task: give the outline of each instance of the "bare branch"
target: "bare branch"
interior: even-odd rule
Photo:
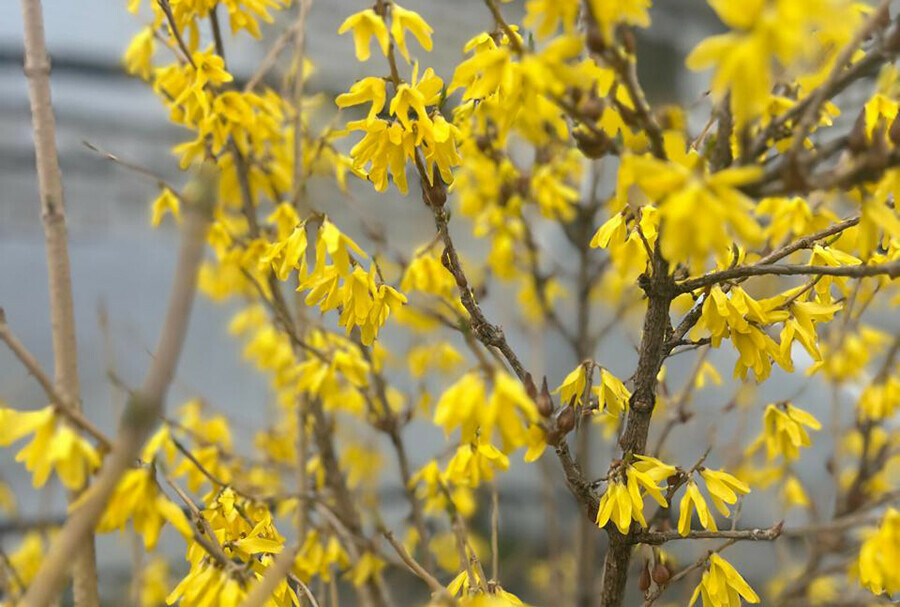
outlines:
[[[54,601],[64,582],[73,554],[95,527],[122,476],[133,464],[142,446],[163,412],[166,393],[173,377],[183,344],[196,288],[196,278],[205,247],[205,237],[216,191],[215,170],[211,165],[203,165],[196,181],[186,187],[187,216],[166,316],[155,353],[142,387],[131,396],[122,417],[118,436],[111,452],[81,505],[73,511],[52,545],[23,600],[23,605],[30,607],[46,606]]]
[[[783,521],[767,529],[724,530],[720,531],[692,531],[684,537],[677,531],[642,531],[629,537],[629,541],[636,544],[660,545],[674,540],[695,539],[731,539],[739,541],[772,541],[781,536],[783,529]]]
[[[36,359],[12,331],[6,321],[5,314],[2,308],[0,308],[0,341],[4,342],[41,386],[48,398],[58,411],[68,418],[71,423],[95,439],[104,451],[111,451],[112,443],[82,412],[76,404],[65,399],[57,390]]]
[[[723,282],[755,276],[768,275],[795,276],[833,276],[857,278],[885,275],[895,280],[900,274],[900,259],[883,264],[871,265],[837,266],[821,266],[797,264],[767,264],[759,263],[748,266],[741,266],[707,274],[703,276],[678,283],[676,287],[680,293],[690,292]]]

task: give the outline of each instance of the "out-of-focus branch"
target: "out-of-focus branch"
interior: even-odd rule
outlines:
[[[439,581],[411,556],[405,548],[396,540],[391,531],[385,529],[382,533],[392,547],[409,570],[427,584],[432,593],[432,599],[436,604],[456,605],[456,601]]]
[[[60,401],[71,403],[77,410],[80,395],[74,313],[65,208],[50,87],[50,60],[47,54],[41,0],[22,0],[25,49],[24,71],[28,80],[42,221],[45,235],[50,305],[50,317],[55,367],[54,373],[56,390],[64,397]],[[75,561],[74,600],[76,607],[92,607],[99,604],[93,536],[83,540],[67,557]]]
[[[112,449],[112,443],[82,412],[76,404],[65,399],[57,390],[36,359],[12,331],[7,323],[4,310],[0,307],[0,341],[4,342],[41,386],[48,398],[55,407],[57,411],[61,413],[74,425],[96,440],[103,450],[108,451]]]
[[[832,69],[825,82],[813,91],[793,135],[794,139],[788,155],[794,158],[803,148],[803,144],[807,136],[818,119],[821,109],[829,94],[864,40],[874,31],[884,27],[889,21],[889,7],[892,0],[882,0],[879,5],[869,16],[862,28],[858,30],[837,55]]]
[[[262,607],[272,595],[282,581],[289,576],[295,558],[299,551],[303,539],[302,536],[294,547],[283,549],[265,571],[262,578],[255,585],[251,586],[250,591],[241,603],[241,607]],[[297,579],[302,591],[309,600],[312,607],[319,607],[319,604],[310,590],[303,582]]]
[[[26,607],[48,606],[60,591],[71,562],[71,556],[91,533],[102,515],[109,500],[123,474],[132,466],[149,434],[163,413],[166,393],[171,382],[181,353],[196,289],[196,278],[205,248],[205,238],[217,189],[215,169],[210,163],[200,169],[197,179],[186,187],[184,195],[187,213],[175,275],[166,315],[152,362],[141,388],[130,397],[120,423],[120,429],[112,451],[80,506],[72,512],[50,549],[22,602]]]

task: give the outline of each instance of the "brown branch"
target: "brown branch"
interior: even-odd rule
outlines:
[[[29,94],[42,220],[45,237],[48,272],[51,329],[54,358],[55,390],[62,395],[61,401],[74,404],[73,408],[80,408],[79,399],[80,395],[74,313],[64,196],[58,157],[55,122],[50,87],[50,60],[47,54],[41,0],[22,0],[25,50],[24,70],[29,84]],[[84,539],[78,547],[69,554],[69,558],[74,558],[74,602],[76,607],[93,607],[99,603],[93,536]]]
[[[773,541],[781,536],[783,528],[783,521],[765,530],[760,528],[740,530],[704,531],[691,531],[687,536],[683,536],[677,531],[642,531],[630,536],[629,541],[634,544],[660,545],[674,540],[695,539],[731,539],[739,541]]]
[[[188,208],[178,261],[165,319],[155,353],[142,387],[131,396],[122,417],[116,442],[82,504],[72,512],[63,528],[57,536],[23,600],[23,605],[35,607],[48,605],[55,599],[63,584],[74,553],[96,526],[121,477],[133,464],[144,442],[163,413],[166,395],[181,353],[196,288],[196,278],[205,248],[205,237],[217,189],[214,166],[206,164],[201,169],[197,179],[184,190]]]
[[[456,599],[452,597],[444,586],[440,582],[409,554],[405,547],[396,540],[391,531],[385,529],[381,532],[410,571],[427,584],[432,594],[432,600],[439,604],[456,605]]]
[[[811,248],[817,242],[828,237],[837,235],[859,223],[861,217],[855,216],[834,224],[820,231],[804,237],[783,246],[762,257],[756,264],[772,264],[799,250]],[[702,305],[695,305],[683,318],[667,341],[667,349],[670,353],[698,321],[702,313]],[[730,285],[726,284],[722,289],[730,291]]]
[[[823,101],[831,99],[842,92],[853,83],[867,76],[874,74],[881,65],[896,56],[898,49],[890,48],[884,44],[880,45],[866,53],[864,57],[843,70],[835,80],[822,84],[796,103],[784,113],[772,120],[769,124],[759,135],[747,151],[745,157],[745,161],[752,161],[766,151],[768,140],[790,121],[802,116],[819,96],[823,95]]]
[[[666,584],[658,587],[655,591],[648,594],[645,599],[642,607],[650,607],[661,595],[669,586],[682,579],[694,571],[704,566],[712,555],[719,553],[736,543],[738,539],[729,539],[717,548],[708,552],[702,557],[695,562],[676,573],[670,578]]]
[[[191,52],[185,43],[181,34],[177,27],[175,18],[168,0],[157,0],[158,4],[164,13],[173,36],[186,59],[192,67],[196,68]]]
[[[78,405],[65,399],[57,390],[36,359],[12,331],[6,321],[4,310],[0,307],[0,341],[3,341],[37,381],[50,401],[59,413],[63,414],[72,424],[95,439],[103,451],[111,451],[112,443],[83,413]]]
[[[294,61],[296,65],[295,69],[293,93],[294,125],[294,155],[293,190],[292,202],[295,208],[301,209],[304,184],[302,107],[305,81],[304,77],[305,39],[305,23],[313,0],[298,0],[298,14],[294,39],[295,46]]]
[[[764,275],[798,276],[832,276],[858,278],[886,275],[895,280],[900,274],[900,259],[885,264],[845,266],[821,266],[797,264],[765,264],[759,263],[748,266],[741,266],[707,274],[703,276],[681,282],[676,285],[677,290],[682,293],[690,292],[724,282],[732,280]]]
[[[251,586],[249,591],[239,607],[262,607],[270,598],[281,582],[290,575],[294,560],[300,549],[303,538],[302,535],[295,546],[283,549],[274,559],[272,563],[267,567],[263,576],[257,583]],[[312,607],[319,607],[319,604],[310,590],[300,579],[292,578],[298,584],[309,600]]]
[[[147,168],[123,159],[120,157],[100,148],[86,140],[82,140],[82,145],[93,152],[116,164],[155,181],[159,187],[164,187],[173,192],[177,196],[181,197],[176,188],[165,180],[163,176]]]
[[[821,85],[811,94],[810,99],[793,134],[794,140],[788,153],[789,157],[796,157],[803,147],[803,143],[817,120],[822,106],[825,101],[830,90],[834,87],[845,67],[850,62],[864,40],[877,29],[884,27],[891,0],[882,0],[879,5],[871,14],[864,24],[838,54],[831,71],[825,82]]]
[[[298,28],[301,24],[299,22],[295,22],[283,32],[279,36],[258,66],[252,77],[247,82],[244,88],[244,92],[252,92],[260,83],[274,65],[280,53],[285,49],[297,32]]]

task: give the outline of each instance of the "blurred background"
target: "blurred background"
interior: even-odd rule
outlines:
[[[83,403],[87,415],[106,431],[113,432],[116,415],[106,371],[109,356],[123,380],[135,385],[143,375],[162,317],[175,255],[176,234],[169,221],[156,230],[150,227],[149,203],[158,194],[155,181],[118,166],[85,146],[85,142],[158,173],[177,185],[185,180],[169,150],[187,134],[168,122],[166,111],[143,82],[125,75],[120,60],[132,36],[148,21],[146,2],[138,16],[127,13],[125,0],[45,1],[46,36],[53,65],[51,80],[69,227]],[[27,86],[23,73],[22,26],[19,2],[0,2],[0,302],[13,329],[48,369],[52,369],[44,243],[39,213]],[[253,433],[264,425],[272,405],[266,382],[241,356],[241,346],[224,332],[234,306],[215,304],[201,297],[197,302],[177,380],[169,400],[170,411],[189,398],[202,397],[232,421],[239,451],[250,448]],[[653,103],[677,102],[693,110],[694,134],[702,127],[710,105],[704,99],[705,76],[688,73],[682,63],[697,41],[722,27],[702,0],[659,0],[652,11],[653,29],[640,32],[640,75]],[[329,213],[347,234],[368,245],[358,216],[383,224],[394,247],[408,251],[432,238],[433,223],[412,185],[407,199],[392,187],[382,196],[363,183],[351,184],[352,205],[330,185],[318,182],[310,189],[311,205]],[[540,595],[514,582],[531,574],[521,566],[545,551],[548,530],[537,467],[516,463],[501,479],[501,536],[503,581],[523,597],[541,603]],[[354,0],[316,0],[311,11],[307,31],[307,55],[316,68],[306,91],[322,93],[321,124],[332,116],[332,98],[361,77],[383,68],[374,60],[362,65],[354,59],[351,37],[335,35],[342,20],[365,4]],[[417,11],[435,28],[433,53],[419,52],[418,58],[449,82],[466,40],[493,25],[482,0],[407,0],[403,6]],[[503,305],[500,291],[486,301],[488,315],[504,327],[529,368],[548,375],[554,387],[577,363],[560,341],[548,340],[538,349],[519,327],[514,306]],[[28,474],[13,459],[16,447],[0,452],[0,477],[14,488],[23,520],[59,517],[64,511],[64,494],[55,482],[33,491]],[[802,390],[797,402],[821,418],[827,418],[828,390],[799,378],[776,375],[756,396],[759,407],[750,417],[749,433],[757,432],[762,405]],[[265,28],[263,43],[243,35],[225,40],[229,67],[239,80],[248,78],[279,33],[294,20],[293,9]],[[39,388],[5,349],[0,347],[0,398],[18,408],[38,408],[47,404]],[[104,596],[114,605],[130,568],[126,538],[113,533],[97,539]],[[623,378],[633,372],[637,326],[624,322],[612,331],[594,357]],[[672,461],[689,467],[702,452],[710,423],[702,418],[687,429],[677,430],[670,444]],[[762,548],[749,546],[729,556],[752,582],[759,582],[777,566]],[[416,465],[438,452],[444,438],[433,428],[405,432]],[[558,532],[562,543],[573,541],[575,509],[562,483],[550,487],[562,527]],[[751,496],[743,512],[742,526],[768,526],[781,515],[772,502]],[[392,458],[385,456],[384,504],[393,521],[405,515]],[[807,484],[827,486],[823,462],[830,443],[824,432],[805,468],[798,471]],[[700,393],[699,406],[721,407],[736,389],[727,383]],[[160,549],[171,558],[175,572],[183,568],[183,541],[165,534]],[[485,252],[468,238],[470,227],[461,216],[452,226],[467,255],[478,256]],[[562,234],[544,229],[537,236],[562,261],[569,251]],[[691,354],[673,358],[668,365],[673,388],[694,362]],[[8,548],[18,542],[15,520],[0,520],[0,543]],[[595,470],[607,465],[613,441],[602,441],[597,430]],[[727,380],[735,358],[729,349],[711,357]],[[510,21],[520,21],[522,2],[503,5]],[[101,308],[108,311],[110,343],[106,343],[98,318]],[[560,482],[557,460],[549,452],[541,463]],[[721,425],[715,428],[717,444],[726,444],[734,428]],[[723,465],[715,450],[709,463]]]

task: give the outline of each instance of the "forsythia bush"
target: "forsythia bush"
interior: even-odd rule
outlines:
[[[194,277],[202,296],[241,304],[228,329],[272,387],[278,418],[257,434],[252,454],[236,451],[229,421],[210,404],[193,400],[164,415],[162,405],[172,368],[133,392],[118,437],[105,437],[78,409],[76,396],[46,381],[49,406],[12,403],[0,408],[0,446],[13,449],[38,488],[55,476],[73,495],[67,520],[56,533],[29,532],[2,560],[4,604],[47,605],[70,573],[68,550],[92,543],[91,535],[129,529],[151,555],[166,526],[181,534],[186,565],[144,558],[133,599],[144,605],[448,605],[487,607],[541,605],[886,605],[900,599],[900,435],[900,335],[896,321],[900,267],[900,70],[900,24],[885,1],[876,6],[848,0],[707,0],[727,31],[704,40],[685,58],[688,67],[712,76],[701,121],[685,107],[651,106],[638,79],[636,30],[651,27],[651,0],[512,0],[523,23],[506,20],[507,2],[459,3],[459,10],[483,12],[484,31],[472,31],[451,74],[429,67],[433,28],[424,15],[387,0],[348,15],[338,31],[369,73],[331,101],[339,117],[324,127],[309,118],[318,93],[305,85],[316,60],[303,52],[311,0],[129,0],[128,9],[153,15],[125,52],[125,69],[145,83],[186,136],[172,151],[189,184],[164,186],[152,204],[152,224],[173,220],[184,231],[184,253],[173,287],[173,301],[190,304]],[[532,467],[552,491],[565,484],[577,514],[547,506],[547,552],[530,562],[501,558],[502,477],[513,467]],[[366,227],[366,247],[349,235],[360,229],[329,218],[311,186],[332,179],[342,192],[361,184],[434,217],[434,229],[415,250],[398,250],[375,225]],[[278,18],[289,24],[254,77],[238,83],[226,61],[229,36],[262,38],[261,24]],[[530,340],[508,338],[485,305],[512,291]],[[763,493],[793,520],[752,529],[740,523],[743,503]],[[752,579],[731,564],[750,542],[783,564],[771,580]],[[565,348],[572,371],[563,377],[539,377],[527,368],[552,343]],[[403,526],[381,518],[380,478],[403,486]],[[183,326],[176,314],[163,330],[157,363],[174,367]],[[447,442],[410,454],[409,437],[426,423],[442,429]],[[638,351],[605,361],[599,343],[615,327]],[[784,382],[753,388],[787,373],[834,396],[831,403],[817,402]],[[490,245],[483,265],[463,255],[454,238],[467,231]],[[680,462],[673,438],[700,437],[699,458]],[[9,322],[3,339],[39,378]],[[75,567],[76,603],[89,604],[78,584],[96,584]],[[695,363],[668,374],[671,359],[687,351]],[[810,483],[824,461],[834,486]],[[290,57],[282,79],[270,74],[281,53]],[[0,504],[12,510],[15,496],[3,489]],[[734,376],[733,396],[715,386]],[[188,263],[201,243],[208,254]]]

